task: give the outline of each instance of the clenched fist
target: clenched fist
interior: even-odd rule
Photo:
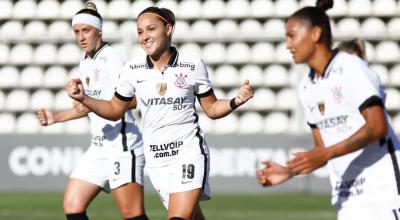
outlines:
[[[66,88],[66,90],[69,96],[73,99],[79,102],[82,102],[84,98],[84,92],[83,85],[80,79],[72,79],[67,83]]]
[[[41,125],[42,126],[46,126],[54,124],[54,115],[51,111],[42,108],[37,111],[37,116]]]

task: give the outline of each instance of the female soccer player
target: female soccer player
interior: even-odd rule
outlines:
[[[143,170],[145,162],[143,152],[142,137],[131,111],[121,111],[122,119],[115,122],[104,119],[81,108],[80,104],[75,107],[65,111],[53,113],[45,109],[39,109],[38,116],[40,123],[44,126],[71,120],[89,115],[91,127],[91,144],[74,170],[68,182],[64,197],[64,211],[68,220],[82,220],[87,219],[86,208],[101,190],[107,191],[112,190],[120,212],[124,219],[137,220],[147,220],[144,208],[143,189]],[[102,41],[102,19],[93,3],[87,3],[85,8],[77,12],[71,21],[77,43],[84,52],[84,56],[80,60],[79,77],[85,84],[85,92],[90,96],[98,99],[111,100],[118,81],[118,70],[122,68],[125,62],[117,52],[107,43]]]
[[[351,54],[355,55],[366,61],[367,60],[366,53],[365,44],[363,40],[359,38],[354,38],[354,39],[346,41],[341,42],[338,46],[337,48],[341,51],[347,52]]]
[[[115,94],[111,101],[98,100],[85,94],[84,83],[78,79],[71,80],[66,88],[70,97],[82,103],[94,112],[104,118],[115,120],[121,118],[131,99],[135,95],[143,120],[143,136],[146,165],[150,178],[164,205],[168,210],[168,218],[173,220],[186,219],[205,219],[198,204],[199,200],[209,198],[210,194],[208,185],[209,167],[209,152],[204,135],[198,124],[198,116],[195,109],[195,102],[197,98],[203,110],[210,118],[215,119],[226,116],[236,108],[250,99],[254,95],[247,79],[241,87],[236,97],[230,100],[217,99],[214,94],[205,64],[201,60],[178,52],[176,48],[171,46],[172,37],[175,21],[174,15],[169,9],[154,7],[149,7],[139,14],[137,20],[138,42],[148,55],[146,57],[128,62],[123,68]]]
[[[399,148],[399,143],[388,120],[388,116],[384,107],[382,93],[376,75],[367,65],[364,61],[355,56],[335,50],[331,50],[332,36],[329,19],[325,11],[333,6],[333,0],[318,0],[316,7],[305,7],[299,10],[289,17],[286,24],[286,44],[292,55],[295,63],[306,63],[311,69],[309,75],[304,78],[299,87],[299,93],[307,121],[310,126],[315,144],[314,148],[306,152],[295,153],[293,158],[287,162],[287,166],[283,166],[273,162],[264,162],[266,167],[257,172],[259,183],[265,186],[275,185],[285,182],[294,176],[309,173],[326,164],[329,170],[332,189],[332,203],[337,207],[339,220],[352,220],[356,219],[371,220],[383,219],[387,220],[398,219],[400,204],[400,176],[398,164]]]

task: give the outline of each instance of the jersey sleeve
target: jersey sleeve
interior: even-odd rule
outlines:
[[[132,100],[132,99],[135,94],[134,82],[131,76],[133,74],[129,64],[127,64],[121,69],[121,73],[120,73],[118,82],[115,93],[115,96],[121,100],[125,101],[129,101]]]
[[[113,56],[108,57],[107,66],[107,70],[109,74],[109,78],[110,78],[112,84],[115,88],[118,84],[119,78],[119,76],[123,67],[126,62],[126,59],[121,55],[114,51]]]
[[[371,77],[371,75],[376,74],[364,63],[360,61],[356,60],[351,60],[355,62],[347,63],[347,68],[350,69],[343,71],[347,74],[345,82],[348,88],[347,93],[350,97],[350,101],[358,108],[361,110],[370,105],[367,103],[372,103],[371,100],[375,102],[374,100],[378,99],[382,99],[381,94],[379,90],[379,78],[377,77]]]
[[[200,61],[197,66],[196,64],[195,75],[195,82],[194,89],[195,95],[200,96],[207,94],[211,91],[212,91],[212,87],[211,82],[209,78],[208,72],[206,66],[203,61],[200,60]]]
[[[306,121],[306,122],[311,128],[315,128],[317,123],[315,119],[312,114],[312,111],[317,107],[307,103],[305,92],[306,94],[306,87],[307,89],[306,83],[308,78],[307,74],[302,80],[300,84],[299,85],[298,90],[299,98],[300,102],[303,107],[304,117]]]

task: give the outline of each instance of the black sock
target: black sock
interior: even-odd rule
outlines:
[[[126,220],[148,220],[148,218],[146,214],[144,214],[139,216],[138,216],[125,219]]]
[[[89,220],[89,219],[86,214],[86,212],[81,212],[83,213],[74,213],[66,214],[66,216],[67,220]]]

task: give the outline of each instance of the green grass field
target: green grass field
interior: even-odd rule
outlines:
[[[251,195],[214,194],[212,200],[201,203],[202,208],[208,220],[332,220],[336,219],[335,210],[329,204],[329,195],[282,194]],[[0,220],[61,220],[65,219],[62,210],[62,193],[44,193],[20,192],[16,193],[6,192],[0,192]],[[87,211],[91,220],[100,220],[121,219],[116,206],[111,195],[102,194],[97,197]],[[166,211],[161,204],[157,195],[149,193],[146,197],[146,210],[148,215],[151,220],[159,220],[166,219]]]

